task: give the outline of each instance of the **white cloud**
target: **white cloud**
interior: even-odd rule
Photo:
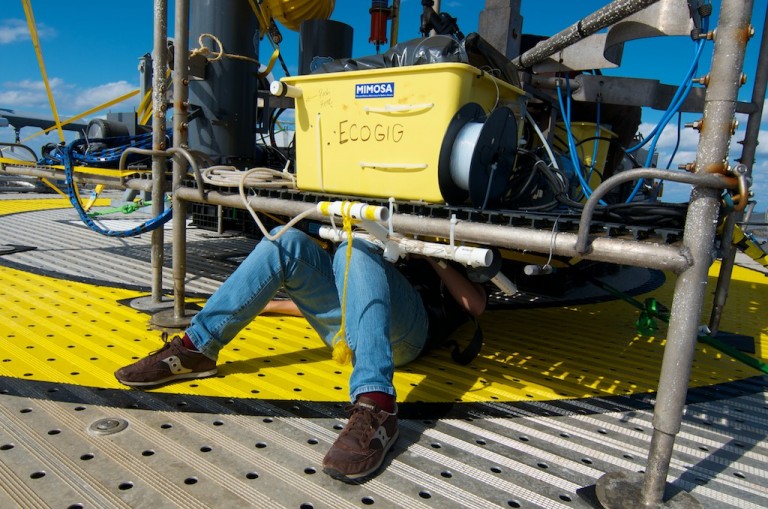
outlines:
[[[768,108],[763,110],[762,119],[763,128],[759,132],[755,161],[753,168],[753,182],[751,190],[760,210],[766,209],[768,205],[768,124]],[[680,133],[680,145],[670,169],[676,169],[678,165],[696,161],[699,138],[699,132],[690,128],[683,128]],[[674,149],[677,137],[677,129],[676,122],[671,122],[661,135],[655,149],[659,152],[658,167],[665,167]],[[670,182],[665,182],[663,200],[672,202],[685,201],[689,200],[691,187],[687,185]],[[746,120],[746,115],[739,115],[740,125],[736,133],[731,139],[731,143],[729,151],[729,161],[733,165],[742,154],[743,147],[739,142],[743,141],[745,136]],[[647,138],[656,124],[644,123],[639,127],[639,131]],[[692,116],[683,122],[689,122],[698,117]]]
[[[109,83],[80,91],[75,98],[73,105],[74,109],[78,111],[85,111],[91,108],[98,106],[128,93],[137,88],[137,87],[123,80]],[[138,103],[135,96],[121,104],[116,105],[112,108],[127,109],[133,109]]]
[[[43,81],[22,80],[17,82],[7,82],[0,85],[0,105],[7,108],[13,109],[50,110],[48,98]],[[55,99],[61,96],[66,96],[70,91],[72,87],[65,84],[62,79],[54,78],[48,81]]]
[[[26,41],[30,39],[30,34],[27,24],[24,20],[16,19],[5,19],[0,21],[0,45],[5,44],[10,44],[22,41]],[[40,39],[54,38],[57,34],[56,30],[43,24],[38,24],[36,28]]]
[[[49,81],[58,112],[63,117],[72,116],[102,104],[125,94],[137,88],[125,81],[113,82],[85,89],[69,84],[58,78],[54,78]],[[24,80],[16,82],[8,82],[0,84],[0,105],[6,108],[22,110],[41,115],[51,115],[51,110],[43,81]],[[129,111],[135,109],[139,100],[135,97],[109,108],[115,111]]]

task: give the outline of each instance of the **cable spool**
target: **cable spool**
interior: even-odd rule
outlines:
[[[513,110],[507,107],[498,107],[487,117],[481,106],[475,103],[468,103],[459,110],[450,122],[443,141],[439,161],[438,177],[441,193],[446,202],[451,205],[460,205],[469,198],[474,206],[485,209],[498,206],[507,189],[507,183],[513,168],[517,149],[518,129]]]

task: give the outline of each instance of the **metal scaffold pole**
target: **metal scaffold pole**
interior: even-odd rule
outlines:
[[[167,35],[167,0],[159,0],[155,5],[153,61],[153,86],[152,90],[153,118],[152,128],[153,138],[153,150],[163,152],[166,148],[166,102],[165,77],[167,65],[167,48],[165,42]],[[158,303],[162,300],[163,286],[164,238],[164,228],[156,228],[151,232],[152,296],[152,303]],[[152,176],[153,184],[151,196],[153,217],[157,217],[162,214],[164,207],[164,187],[166,156],[154,155],[152,159]]]
[[[768,80],[768,32],[763,30],[759,54],[757,61],[758,63],[754,78],[754,85],[751,102],[753,109],[749,114],[742,151],[741,162],[746,167],[747,175],[751,176],[757,145]],[[722,253],[722,263],[715,294],[714,302],[709,324],[711,335],[717,334],[727,298],[732,274],[735,263],[736,248],[731,241],[735,232],[736,224],[744,218],[743,210],[736,210],[729,214],[726,220],[722,235],[723,242]],[[766,7],[763,27],[768,26],[768,6]],[[746,201],[746,196],[741,198]]]
[[[188,127],[188,86],[189,82],[188,71],[189,49],[189,0],[176,0],[175,5],[173,91],[173,149],[175,157],[173,159],[173,194],[172,198],[173,214],[173,242],[172,251],[174,303],[172,309],[152,315],[153,325],[172,328],[184,328],[189,324],[192,313],[186,309],[185,296],[186,262],[186,217],[187,203],[179,197],[178,190],[183,187],[183,182],[186,175],[187,161],[178,154],[186,151]]]
[[[616,0],[558,33],[527,51],[514,60],[514,63],[523,68],[529,67],[544,61],[548,57],[565,48],[605,28],[634,14],[659,1],[660,0]]]
[[[720,201],[717,190],[695,186],[692,191],[683,240],[684,247],[693,264],[679,275],[676,284],[653,418],[654,431],[644,474],[613,472],[605,475],[597,482],[597,494],[600,501],[606,508],[655,508],[662,507],[697,508],[702,506],[693,496],[683,491],[665,499],[666,484],[675,438],[680,431],[703,304],[715,237]],[[750,22],[753,0],[722,2],[720,11],[710,74],[707,87],[702,125],[695,166],[697,174],[728,173],[728,152],[736,108],[738,90],[742,83],[742,71],[746,45],[752,33]]]

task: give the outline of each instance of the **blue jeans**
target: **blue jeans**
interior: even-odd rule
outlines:
[[[307,235],[298,230],[290,229],[274,241],[261,240],[245,260],[211,297],[201,311],[195,316],[186,332],[199,351],[215,360],[220,350],[251,322],[282,286],[325,343],[330,346],[341,325],[341,303],[347,259],[345,243],[341,244],[333,258]],[[381,250],[367,241],[355,238],[350,259],[345,314],[346,340],[353,353],[353,369],[350,381],[350,399],[354,402],[360,393],[381,392],[396,396],[392,381],[395,366],[403,365],[415,359],[422,350],[426,340],[428,321],[420,296],[401,273],[381,257]],[[280,228],[271,231],[275,235]]]

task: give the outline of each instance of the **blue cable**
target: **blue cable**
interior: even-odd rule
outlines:
[[[661,120],[646,138],[636,145],[627,149],[626,153],[632,153],[638,150],[648,143],[654,137],[660,135],[660,132],[672,116],[674,116],[686,98],[692,87],[692,79],[698,67],[700,56],[703,50],[705,40],[699,40],[697,44],[692,64],[685,76],[683,83],[679,86]],[[667,119],[665,124],[664,119]]]
[[[596,120],[595,139],[593,143],[593,151],[591,163],[587,176],[587,182],[591,181],[592,176],[597,158],[598,149],[600,141],[601,127],[600,128],[601,118],[601,106],[600,95],[598,95],[596,104],[597,104]]]
[[[680,145],[681,139],[682,116],[682,112],[678,112],[677,135],[675,147],[669,160],[666,166],[666,169],[670,169],[670,168],[678,150]]]
[[[73,163],[75,158],[73,153],[75,149],[88,142],[85,140],[75,140],[64,149],[61,153],[65,170],[65,183],[67,188],[69,200],[77,212],[82,221],[92,230],[103,235],[110,237],[132,237],[156,229],[170,220],[172,216],[172,208],[165,209],[162,213],[139,226],[128,230],[118,231],[100,228],[88,215],[83,208],[75,190]]]
[[[647,138],[637,145],[627,150],[630,153],[637,150],[646,144],[650,140],[651,142],[644,166],[650,167],[656,146],[664,129],[674,115],[678,112],[693,86],[693,75],[696,73],[705,42],[703,38],[696,41],[696,47],[693,61],[685,78],[684,84],[679,87],[665,113],[660,121]],[[634,200],[642,185],[643,181],[639,179],[624,203],[629,203]],[[702,28],[703,32],[708,31],[709,21],[709,17],[702,19]]]
[[[576,148],[571,127],[570,104],[570,83],[568,78],[566,78],[566,92],[568,96],[568,100],[566,104],[563,99],[562,92],[559,86],[557,87],[557,93],[561,111],[562,112],[568,141],[570,157],[573,166],[583,192],[586,198],[590,198],[592,191],[588,183],[585,179],[581,169],[582,168],[577,156]],[[600,205],[607,205],[604,201],[600,200]]]

